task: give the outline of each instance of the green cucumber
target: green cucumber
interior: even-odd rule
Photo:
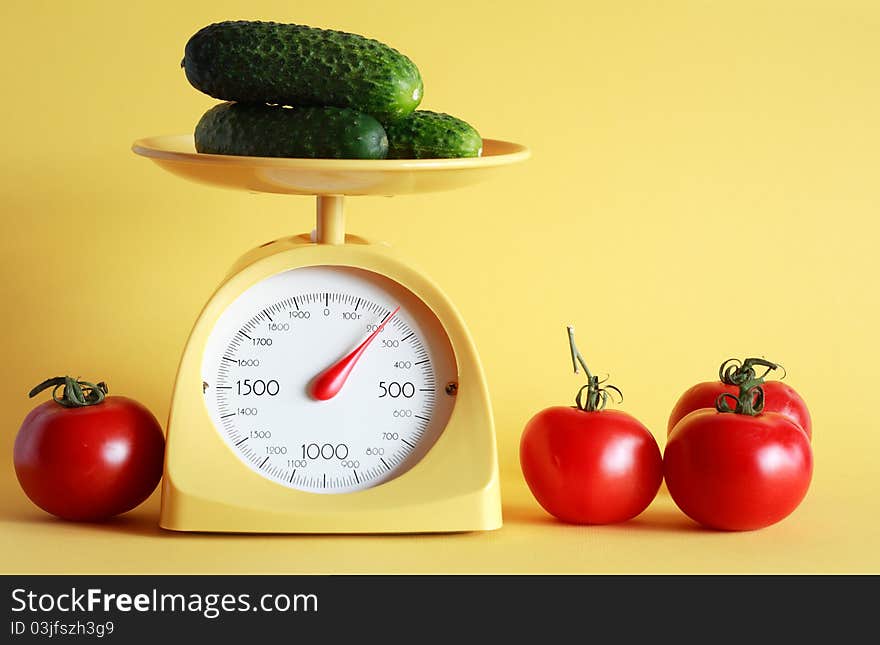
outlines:
[[[411,60],[396,50],[375,40],[351,33],[292,24],[252,21],[227,21],[206,26],[193,35],[186,44],[182,66],[190,83],[197,89],[215,98],[229,101],[263,103],[297,106],[325,106],[346,107],[370,114],[385,123],[412,113],[422,99],[423,85],[418,69]]]
[[[447,114],[423,110],[419,110],[408,116],[385,125],[389,145],[387,158],[402,159],[468,157],[479,157],[482,152],[482,139],[477,130],[464,121]]]
[[[327,107],[302,107],[298,108],[238,103],[222,103],[210,109],[201,118],[195,129],[195,147],[199,153],[271,157],[369,159],[385,159],[388,146],[387,137],[382,125],[371,116],[347,108]]]

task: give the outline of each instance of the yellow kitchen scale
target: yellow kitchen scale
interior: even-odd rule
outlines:
[[[502,523],[495,433],[487,385],[474,344],[457,310],[438,287],[389,247],[344,234],[344,196],[389,195],[447,190],[474,183],[507,165],[527,159],[530,151],[521,144],[486,139],[479,158],[403,160],[348,160],[245,157],[196,153],[191,135],[147,138],[135,142],[132,149],[180,177],[211,185],[271,193],[317,196],[317,225],[314,233],[279,239],[247,252],[234,265],[199,315],[182,355],[168,421],[160,526],[177,531],[313,533],[443,532],[497,529]]]

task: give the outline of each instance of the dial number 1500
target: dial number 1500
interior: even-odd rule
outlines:
[[[250,379],[236,380],[238,395],[244,396],[251,395],[260,396],[265,395],[274,396],[278,394],[280,390],[280,386],[277,380],[271,380],[265,381],[261,379],[252,380]]]

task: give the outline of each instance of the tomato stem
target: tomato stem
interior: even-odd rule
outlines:
[[[719,377],[724,384],[737,386],[751,382],[755,384],[762,384],[771,371],[778,369],[782,369],[782,379],[785,375],[785,369],[780,364],[769,361],[765,359],[752,357],[741,360],[733,358],[728,359],[722,363],[719,369]],[[759,376],[754,368],[757,365],[767,369]]]
[[[62,377],[54,377],[46,380],[36,386],[28,394],[30,399],[52,386],[52,398],[59,404],[67,408],[84,407],[99,404],[103,401],[108,391],[106,383],[102,381],[96,384],[66,376]]]
[[[590,412],[601,410],[605,408],[610,397],[608,390],[612,390],[620,396],[620,403],[623,398],[622,392],[616,387],[612,385],[601,386],[602,381],[591,373],[582,355],[577,348],[574,339],[574,329],[571,325],[567,329],[572,361],[575,375],[579,372],[578,365],[582,368],[587,378],[587,384],[581,387],[576,394],[575,402],[578,409]]]
[[[732,413],[753,416],[759,415],[764,409],[765,400],[763,387],[760,384],[748,383],[743,385],[740,385],[738,395],[728,392],[721,393],[716,400],[716,410],[722,413]],[[733,401],[733,408],[728,401]]]
[[[751,357],[741,361],[734,358],[728,359],[722,363],[719,369],[719,377],[724,384],[738,387],[738,394],[727,392],[720,395],[716,400],[716,408],[719,412],[743,414],[753,416],[760,414],[764,408],[764,394],[763,385],[767,376],[776,369],[782,369],[782,377],[785,377],[785,370],[781,365],[762,358]],[[758,375],[755,366],[766,368],[762,374]]]

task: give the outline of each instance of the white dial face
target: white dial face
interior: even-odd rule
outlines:
[[[323,266],[289,270],[266,279],[245,291],[222,313],[210,335],[202,362],[203,396],[212,421],[227,445],[247,467],[260,475],[288,487],[316,493],[346,493],[373,487],[405,473],[426,454],[448,423],[458,389],[456,363],[449,339],[435,315],[414,294],[387,278],[362,269]]]

